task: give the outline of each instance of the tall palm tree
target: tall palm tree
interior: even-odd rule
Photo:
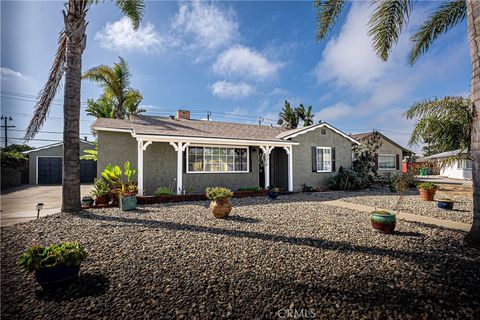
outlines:
[[[139,91],[130,87],[130,81],[132,76],[127,63],[123,58],[119,57],[119,62],[116,63],[111,67],[104,65],[97,66],[90,69],[83,74],[82,79],[86,79],[97,83],[104,91],[102,98],[109,99],[113,105],[113,118],[122,119],[129,114],[136,114],[145,111],[137,108],[143,98]]]
[[[96,117],[97,118],[114,118],[115,116],[114,111],[114,107],[112,99],[106,95],[104,93],[99,99],[95,100],[91,99],[87,99],[87,107],[85,111],[87,115]]]
[[[449,0],[442,3],[434,13],[430,15],[411,38],[412,46],[409,56],[410,63],[414,64],[422,54],[426,52],[439,36],[467,18],[467,28],[472,68],[471,85],[471,92],[470,97],[473,117],[472,124],[471,145],[470,149],[473,160],[472,172],[473,188],[473,225],[465,239],[468,244],[480,246],[480,0]],[[392,48],[398,41],[401,31],[408,22],[410,14],[413,9],[414,0],[388,0],[386,1],[372,1],[374,10],[369,22],[369,35],[373,37],[373,46],[377,54],[382,60],[386,61]],[[317,11],[317,40],[323,39],[332,28],[346,4],[346,0],[314,0],[314,5]]]
[[[55,96],[60,82],[65,73],[64,94],[64,100],[63,167],[62,196],[62,212],[80,212],[80,190],[79,129],[81,98],[81,81],[82,55],[86,45],[86,29],[87,25],[86,16],[92,4],[98,3],[98,0],[67,0],[63,11],[64,21],[64,28],[60,34],[58,45],[53,64],[46,83],[39,95],[35,108],[34,114],[30,122],[25,137],[26,141],[34,138],[46,120],[51,103]],[[115,0],[114,2],[126,16],[130,18],[134,27],[138,28],[143,15],[144,7],[144,0]]]
[[[296,111],[298,116],[303,122],[304,127],[314,124],[313,123],[314,114],[312,112],[312,106],[307,107],[306,110],[303,104],[300,104],[299,107],[296,108]]]
[[[409,145],[414,145],[427,142],[431,148],[440,152],[458,150],[470,151],[472,115],[470,100],[462,97],[446,97],[442,99],[430,99],[414,103],[403,115],[408,119],[418,119],[409,141]]]
[[[299,119],[298,114],[295,108],[292,108],[289,102],[285,100],[284,106],[282,110],[279,114],[279,119],[277,123],[282,126],[288,129],[293,129],[297,128],[299,123]]]

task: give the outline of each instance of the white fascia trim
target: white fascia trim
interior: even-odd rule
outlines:
[[[29,154],[36,151],[44,150],[50,148],[59,146],[63,145],[63,142],[59,142],[57,143],[56,143],[37,148],[30,150],[22,152],[22,154]],[[93,146],[94,145],[93,142],[87,141],[80,139],[80,143],[85,143],[89,144]]]
[[[145,140],[143,141],[164,142],[189,142],[191,145],[196,144],[223,145],[236,146],[271,146],[282,147],[287,146],[298,145],[299,143],[295,142],[269,141],[261,140],[263,141],[246,140],[234,139],[214,138],[192,137],[157,135],[138,135],[132,132],[132,136],[135,138]]]
[[[346,134],[332,126],[327,123],[322,123],[311,127],[286,136],[281,139],[286,139],[293,138],[308,132],[315,130],[319,128],[325,127],[339,134],[348,139],[352,142],[358,145],[362,144],[361,143],[350,136]]]
[[[130,133],[133,131],[130,129],[126,129],[112,128],[98,127],[94,127],[93,130],[97,131],[101,131],[118,132],[123,132]]]

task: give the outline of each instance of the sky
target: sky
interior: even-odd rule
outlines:
[[[147,1],[143,20],[139,30],[134,30],[131,24],[112,3],[107,2],[92,6],[88,12],[87,45],[83,55],[83,71],[102,64],[111,65],[123,57],[128,63],[133,76],[131,85],[143,94],[142,106],[151,115],[172,116],[178,108],[192,110],[192,118],[205,119],[209,111],[213,120],[255,123],[262,119],[262,125],[275,125],[285,100],[297,107],[300,103],[313,107],[316,122],[323,120],[348,133],[366,132],[376,129],[406,147],[414,122],[403,119],[402,114],[413,102],[429,98],[448,96],[469,96],[471,71],[465,21],[443,35],[413,67],[408,64],[409,39],[421,24],[438,6],[439,2],[417,1],[407,27],[402,33],[387,62],[382,62],[372,50],[367,24],[372,8],[368,2],[358,1],[349,2],[328,37],[320,42],[316,41],[315,12],[311,1],[223,1],[207,2]],[[8,143],[21,143],[38,95],[51,67],[63,21],[63,1],[1,1],[1,114],[12,118],[8,135]],[[63,126],[63,92],[61,87],[41,132],[29,144],[36,147],[61,141]],[[90,127],[95,119],[85,114],[85,100],[98,98],[102,91],[94,83],[82,81],[81,137],[93,138]],[[420,146],[413,146],[412,150],[419,151]],[[2,130],[2,147],[5,139]]]

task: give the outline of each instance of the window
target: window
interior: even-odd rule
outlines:
[[[471,160],[467,160],[463,159],[465,160],[458,160],[457,163],[457,169],[470,170],[472,169],[472,162]]]
[[[196,172],[216,172],[220,173],[233,172],[249,172],[249,162],[248,147],[219,147],[197,146],[188,147],[187,156],[187,173]]]
[[[378,169],[381,170],[396,170],[396,155],[388,154],[379,154],[378,157]]]
[[[326,129],[324,128],[322,128],[321,131],[321,135],[326,135],[327,133]]]
[[[331,172],[332,168],[331,165],[332,161],[331,156],[331,148],[329,147],[317,147],[317,172]]]

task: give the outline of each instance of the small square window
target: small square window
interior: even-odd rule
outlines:
[[[321,131],[321,135],[326,135],[327,131],[325,128],[322,128]]]

